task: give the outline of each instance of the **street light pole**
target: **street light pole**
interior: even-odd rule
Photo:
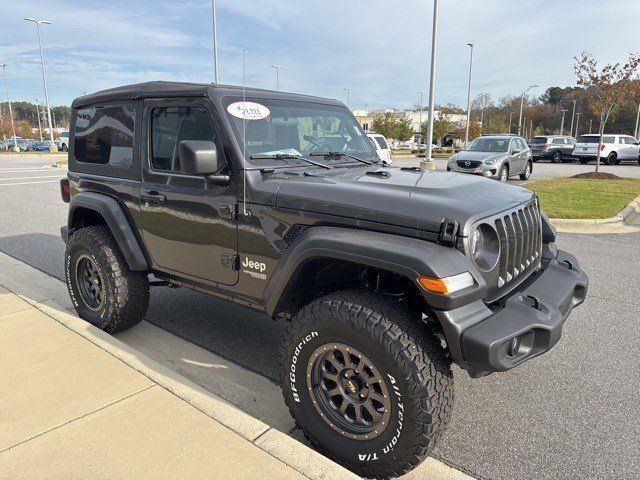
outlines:
[[[521,133],[519,130],[518,135],[526,136],[526,116],[523,120],[522,127],[522,131]]]
[[[639,134],[638,131],[640,119],[640,104],[639,102],[637,115],[636,122],[634,132],[634,136],[637,140]]]
[[[576,113],[576,118],[575,135],[573,136],[578,137],[579,119],[579,115],[580,117],[581,113]]]
[[[36,99],[36,104],[37,114],[38,124],[40,139],[41,143],[43,140],[43,135],[41,123],[40,114],[39,108],[38,99]]]
[[[592,132],[592,125],[593,121],[594,120],[590,119],[589,128],[589,134],[593,133]]]
[[[212,0],[212,11],[213,43],[214,65],[214,84],[219,84],[218,63],[217,35],[216,3],[216,0]]]
[[[467,109],[466,127],[465,138],[465,148],[468,144],[469,131],[470,115],[470,97],[471,87],[472,69],[473,59],[474,43],[469,43],[466,45],[470,47],[469,75],[468,78],[468,86]]]
[[[560,131],[560,135],[563,135],[564,124],[565,118],[565,114],[567,110],[566,109],[562,109],[562,117]]]
[[[532,85],[526,89],[521,95],[521,102],[519,119],[518,126],[518,135],[521,135],[523,108],[524,96],[530,89],[538,87],[538,85]]]
[[[348,108],[350,108],[349,103],[350,105],[350,89],[347,87],[342,90],[345,91],[346,91],[347,97],[347,101],[346,103]]]
[[[420,166],[428,169],[435,170],[435,162],[431,159],[432,151],[434,112],[435,82],[436,59],[437,41],[438,2],[438,0],[434,0],[433,22],[432,33],[431,51],[430,74],[429,97],[428,122],[428,128],[426,145],[425,158]]]
[[[284,68],[283,66],[279,65],[271,65],[270,67],[275,69],[276,73],[276,91],[279,91],[279,71]]]
[[[47,109],[47,115],[50,128],[50,152],[56,152],[57,150],[54,140],[53,126],[51,118],[51,110],[47,87],[46,78],[44,58],[41,38],[40,27],[41,24],[51,24],[51,22],[44,20],[29,18],[25,18],[26,21],[30,21],[35,23],[37,27],[38,39],[41,61],[41,65],[44,88],[46,105]]]
[[[512,124],[512,112],[510,112],[509,115],[509,134],[511,134]]]
[[[15,126],[13,119],[12,108],[8,88],[6,73],[6,64],[2,64],[5,87],[5,92],[9,109],[10,120],[12,128],[14,144],[13,149],[15,151],[19,151],[19,147],[18,147],[16,135]]]
[[[419,139],[420,139],[419,143],[423,143],[422,140],[422,109],[423,97],[423,93],[422,91],[418,91],[419,97]]]
[[[576,105],[576,101],[574,98],[573,102],[573,106],[572,115],[570,132],[570,136],[574,136],[573,132],[574,122],[575,113]]]

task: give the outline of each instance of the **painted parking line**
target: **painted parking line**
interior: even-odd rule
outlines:
[[[59,183],[59,180],[46,180],[44,181],[24,182],[5,183],[0,183],[0,187],[11,186],[29,185],[36,184],[57,183]],[[0,181],[1,182],[1,178]]]
[[[40,176],[36,176],[16,177],[0,177],[0,182],[4,181],[13,180],[29,180],[34,179],[55,178],[61,178],[61,175],[44,175]]]
[[[0,173],[11,173],[28,172],[47,171],[51,171],[51,168],[47,168],[47,166],[41,166],[43,167],[39,167],[33,168],[35,167],[23,168],[14,168],[0,169]]]

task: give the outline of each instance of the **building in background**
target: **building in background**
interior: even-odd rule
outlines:
[[[392,113],[397,116],[405,118],[409,120],[414,134],[412,139],[404,144],[415,147],[420,141],[420,120],[424,124],[428,119],[428,110],[421,111],[410,109],[399,111],[392,109],[380,109],[372,111],[364,109],[353,109],[352,112],[361,126],[366,131],[373,131],[372,124],[376,117],[388,113]],[[458,113],[448,113],[447,116],[454,127],[452,131],[459,127],[464,125],[466,121],[466,114]],[[434,114],[435,118],[439,118],[443,113],[435,109]],[[387,139],[390,143],[395,144],[394,139]],[[435,142],[442,139],[434,139]]]

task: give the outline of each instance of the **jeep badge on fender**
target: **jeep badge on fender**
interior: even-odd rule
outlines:
[[[454,401],[452,362],[474,378],[509,370],[551,349],[559,341],[565,320],[586,297],[588,281],[576,258],[556,247],[554,230],[530,189],[457,173],[395,168],[381,163],[364,131],[346,106],[337,101],[264,90],[209,84],[152,82],[104,90],[73,101],[69,146],[69,172],[63,195],[69,203],[68,221],[60,232],[66,243],[66,283],[79,316],[112,334],[135,325],[143,319],[149,303],[150,273],[163,284],[191,287],[249,305],[287,324],[279,348],[284,399],[294,419],[314,446],[361,476],[386,478],[405,474],[429,455],[451,419]]]

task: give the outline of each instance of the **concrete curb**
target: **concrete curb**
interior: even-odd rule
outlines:
[[[71,312],[72,308],[68,299],[60,298],[61,291],[66,291],[66,286],[58,280],[5,254],[0,252],[0,285],[17,295],[32,306],[110,354],[203,413],[212,418],[252,443],[258,448],[289,466],[311,480],[344,479],[354,480],[360,477],[289,436],[256,419],[185,377],[156,362],[108,334],[89,324]],[[52,294],[40,291],[43,281],[42,276],[48,276],[48,283],[55,283]],[[35,290],[26,283],[34,284]]]
[[[617,228],[634,228],[626,225],[625,221],[633,214],[640,212],[640,195],[632,201],[619,213],[615,216],[603,219],[561,219],[551,218],[550,221],[560,232],[574,232],[579,229],[583,233],[605,233]]]

